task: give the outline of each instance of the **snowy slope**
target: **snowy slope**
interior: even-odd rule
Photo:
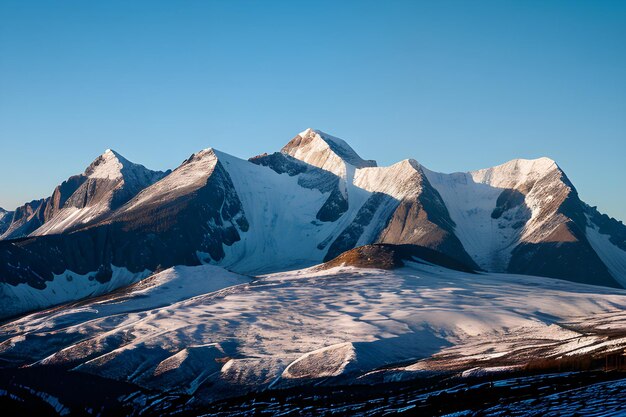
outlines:
[[[46,283],[45,289],[36,288],[26,283],[20,283],[15,286],[4,282],[0,283],[0,297],[3,301],[0,310],[0,317],[11,317],[29,311],[41,309],[69,301],[102,295],[142,280],[150,275],[151,271],[147,270],[135,273],[123,267],[112,266],[111,276],[105,283],[94,278],[99,271],[93,271],[85,274],[81,274],[68,270],[60,274],[55,274],[53,280]]]
[[[456,224],[455,232],[468,252],[480,267],[492,271],[506,271],[514,248],[521,242],[541,242],[559,226],[567,222],[567,218],[558,212],[559,206],[568,195],[569,187],[561,179],[561,172],[555,162],[548,158],[540,158],[535,160],[517,159],[495,167],[466,173],[443,174],[424,169],[427,177],[443,198],[452,219]],[[546,178],[550,179],[548,184],[535,185]]]
[[[598,229],[590,220],[589,225],[586,230],[586,235],[591,245],[600,258],[608,268],[613,277],[626,289],[626,250],[624,250],[610,241],[610,236],[602,233]]]
[[[270,275],[253,282],[213,266],[175,268],[161,273],[121,293],[71,306],[33,314],[1,326],[0,358],[14,364],[72,364],[76,370],[153,387],[157,377],[160,389],[195,391],[206,399],[222,395],[234,386],[244,389],[290,386],[329,376],[349,378],[370,373],[379,367],[414,360],[416,364],[388,372],[417,376],[420,370],[446,369],[446,364],[460,370],[497,358],[524,363],[514,352],[539,346],[546,357],[603,349],[607,337],[593,329],[624,329],[622,309],[626,308],[626,292],[536,277],[495,274],[469,274],[421,264],[411,264],[401,269],[389,271],[343,267],[326,270],[309,269]],[[199,360],[216,369],[196,381]],[[585,330],[576,331],[576,319],[584,317]],[[185,361],[194,347],[202,347],[190,362]],[[611,346],[626,345],[626,340],[612,340]],[[172,378],[161,378],[162,371],[172,372]]]
[[[546,158],[535,160],[515,160],[493,168],[465,173],[446,174],[425,170],[427,177],[443,198],[453,220],[456,224],[455,232],[467,250],[479,266],[487,270],[505,271],[511,256],[511,252],[523,237],[526,225],[537,212],[538,203],[527,201],[522,192],[524,187],[536,180],[548,171],[557,169],[556,163]],[[500,217],[494,218],[494,211],[498,206],[498,199],[505,190],[514,190],[520,194],[518,204],[511,207]],[[534,213],[531,206],[535,207]]]
[[[291,269],[321,262],[327,252],[329,243],[334,241],[354,220],[365,203],[376,191],[375,185],[367,189],[359,185],[356,177],[359,170],[344,161],[340,162],[347,171],[352,173],[349,181],[343,177],[342,188],[345,194],[348,208],[337,220],[326,222],[317,220],[317,214],[331,194],[327,187],[311,187],[302,185],[316,176],[324,179],[324,174],[315,170],[291,176],[286,173],[279,174],[268,167],[258,165],[218,152],[219,158],[232,179],[250,223],[250,230],[242,235],[242,240],[227,248],[227,257],[220,265],[240,272],[255,273]],[[380,228],[380,221],[372,221],[371,228]],[[362,232],[363,237],[372,234],[366,227]]]
[[[318,242],[334,232],[337,225],[325,225],[315,221],[317,212],[328,196],[316,189],[304,188],[298,184],[298,177],[285,174],[278,174],[269,168],[262,166],[216,151],[217,156],[232,180],[250,226],[249,231],[241,234],[241,240],[226,248],[226,256],[220,265],[239,272],[250,273],[271,270],[282,270],[321,261],[323,254],[316,246]],[[200,252],[199,257],[203,261],[208,258]]]
[[[289,154],[307,164],[303,171],[289,176],[288,172],[279,173],[267,166],[258,165],[215,150],[217,157],[231,178],[251,228],[241,235],[241,240],[226,248],[226,256],[220,265],[241,273],[260,273],[297,268],[321,262],[327,255],[335,242],[340,241],[349,231],[352,239],[341,252],[356,246],[375,242],[387,223],[389,218],[402,200],[419,196],[421,192],[421,177],[418,164],[412,160],[402,161],[389,167],[374,167],[373,161],[364,161],[343,141],[334,146],[341,146],[341,153],[335,153],[327,143],[329,135],[309,129],[300,134],[299,138],[308,137],[313,139],[304,145],[293,140],[283,149]],[[332,197],[332,179],[338,180],[337,186],[346,202],[347,207],[335,221],[319,221],[318,214],[328,199]],[[331,186],[309,186],[317,176]],[[316,168],[334,175],[328,178]],[[351,163],[356,163],[365,167],[359,168]],[[368,216],[363,220],[366,207]],[[207,258],[200,253],[199,259]]]

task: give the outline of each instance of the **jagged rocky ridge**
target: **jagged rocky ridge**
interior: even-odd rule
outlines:
[[[3,229],[0,225],[0,238],[5,239],[13,239],[31,235],[57,234],[72,231],[104,218],[129,200],[142,190],[167,174],[149,170],[142,166],[128,161],[115,151],[108,149],[91,163],[82,174],[72,176],[55,188],[51,196],[44,199],[32,201],[16,209],[9,219],[7,215],[8,226]],[[0,224],[4,221],[0,217]]]
[[[378,167],[375,162],[362,159],[345,141],[309,128],[290,141],[280,152],[256,156],[246,161],[210,148],[193,155],[170,173],[157,173],[129,162],[110,150],[100,157],[80,176],[72,177],[58,187],[50,198],[30,203],[16,210],[0,244],[0,296],[6,301],[0,315],[5,316],[74,299],[105,293],[143,278],[160,269],[178,265],[216,264],[240,273],[255,274],[299,268],[331,260],[349,249],[371,243],[412,244],[435,250],[472,269],[541,275],[585,283],[618,287],[626,285],[626,227],[582,202],[564,172],[551,159],[515,160],[494,168],[467,173],[443,174],[430,171],[411,158],[387,167]]]
[[[0,207],[0,237],[8,229],[12,221],[13,216],[14,212],[10,211],[8,211]]]

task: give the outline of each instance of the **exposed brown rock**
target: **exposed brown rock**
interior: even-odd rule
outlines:
[[[320,269],[328,269],[340,266],[351,266],[363,268],[370,268],[390,270],[405,266],[405,261],[424,262],[434,264],[448,268],[465,272],[474,272],[474,269],[448,256],[434,250],[416,245],[371,244],[358,247],[345,252],[338,256],[332,260],[320,265]]]

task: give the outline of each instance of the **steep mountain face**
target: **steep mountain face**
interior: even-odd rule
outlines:
[[[14,211],[8,226],[5,226],[5,232],[0,236],[0,240],[4,239],[17,238],[29,235],[41,226],[45,221],[45,211],[49,202],[49,198],[46,199],[34,200],[27,203],[19,207]]]
[[[622,287],[626,288],[626,245],[626,227],[622,222],[601,213],[594,207],[590,207],[584,203],[580,202],[586,218],[587,222],[581,224],[586,226],[584,230],[587,239],[592,248],[607,268],[612,276],[620,283]]]
[[[546,157],[535,160],[514,160],[496,167],[467,173],[444,174],[426,171],[431,182],[443,198],[456,225],[455,232],[470,255],[481,268],[492,271],[542,275],[595,284],[620,287],[626,285],[625,274],[611,273],[587,239],[588,221],[585,208],[572,184],[555,162]],[[621,229],[615,222],[610,229],[615,230]],[[626,252],[617,258],[626,259]]]
[[[423,167],[413,160],[407,160],[388,168],[380,182],[390,188],[384,192],[397,196],[398,206],[387,221],[386,226],[376,240],[376,242],[398,244],[412,244],[436,250],[472,267],[478,267],[474,260],[470,257],[455,233],[455,224],[440,194],[432,185],[426,176]]]
[[[71,231],[90,223],[96,222],[112,212],[132,198],[140,191],[163,177],[166,173],[151,171],[140,165],[130,162],[114,151],[108,150],[92,163],[83,174],[71,177],[56,188],[50,198],[44,214],[44,224],[32,233],[32,235],[56,234]]]
[[[309,128],[298,135],[282,148],[281,152],[294,158],[327,171],[331,172],[341,177],[347,176],[347,165],[357,168],[376,167],[376,161],[372,160],[364,160],[343,140],[332,136],[320,131]]]
[[[216,264],[241,274],[259,274],[295,269],[328,261],[353,248],[373,243],[418,245],[440,253],[471,269],[541,275],[598,285],[626,286],[626,227],[583,203],[562,170],[551,159],[515,160],[493,168],[467,173],[441,174],[429,170],[410,158],[385,168],[363,159],[342,140],[308,128],[286,144],[281,151],[243,160],[210,148],[194,154],[171,173],[156,173],[129,162],[111,150],[99,158],[81,175],[72,177],[58,187],[50,198],[18,208],[6,233],[30,237],[0,242],[0,296],[7,301],[0,310],[0,317],[69,300],[100,294],[141,279],[158,270],[178,265]]]
[[[173,265],[180,263],[198,264],[197,251],[208,254],[210,262],[217,262],[225,258],[224,245],[230,245],[241,239],[240,233],[248,231],[249,225],[229,174],[213,149],[207,149],[191,156],[182,165],[160,181],[142,191],[98,227],[109,227],[120,230],[121,239],[127,239],[124,235],[131,233],[134,239],[140,239],[143,249],[139,252],[129,248],[132,253],[137,252],[137,264],[152,269],[162,263]]]
[[[12,221],[13,216],[14,212],[10,211],[8,211],[0,207],[0,237],[8,229]]]
[[[200,264],[197,252],[206,254],[206,262],[218,262],[224,258],[224,247],[240,239],[240,232],[248,230],[248,225],[229,177],[213,150],[208,149],[193,155],[169,175],[144,190],[105,219],[69,234],[34,236],[25,239],[0,242],[0,298],[8,301],[0,307],[0,316],[7,316],[31,309],[74,299],[101,294],[142,279],[163,266]]]

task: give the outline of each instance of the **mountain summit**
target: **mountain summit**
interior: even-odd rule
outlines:
[[[304,162],[339,175],[345,174],[345,169],[342,165],[346,163],[358,168],[373,167],[377,166],[376,161],[363,159],[343,140],[327,134],[321,131],[309,128],[299,134],[283,147],[281,152]]]
[[[85,176],[92,178],[97,178],[114,179],[122,177],[122,170],[132,168],[135,164],[131,163],[116,152],[110,149],[106,149],[104,153],[94,160],[87,168],[84,173]]]

